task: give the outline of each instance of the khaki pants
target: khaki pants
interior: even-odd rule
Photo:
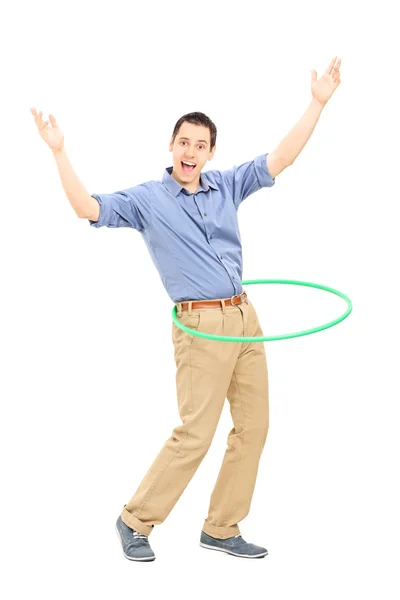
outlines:
[[[223,540],[240,533],[238,524],[249,512],[258,470],[259,461],[267,436],[269,421],[268,375],[264,342],[226,342],[197,337],[183,331],[172,322],[172,338],[175,353],[178,408],[182,423],[175,427],[170,438],[166,441],[131,499],[122,509],[121,518],[126,525],[148,536],[153,527],[166,519],[195,473],[211,444],[226,398],[229,402],[234,426],[228,434],[228,447],[211,498],[208,513],[202,528],[209,535]],[[264,336],[255,310],[248,297],[241,304],[226,306],[193,309],[190,302],[187,310],[181,312],[181,305],[177,302],[177,316],[185,326],[207,333],[229,336]]]

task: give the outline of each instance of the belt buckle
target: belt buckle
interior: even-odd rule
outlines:
[[[232,306],[236,306],[237,304],[233,303],[232,299],[236,297],[242,298],[241,297],[244,292],[240,293],[242,294],[235,295],[230,298],[231,304]],[[239,303],[240,304],[244,301],[240,300],[242,301]]]

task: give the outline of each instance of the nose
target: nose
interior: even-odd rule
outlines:
[[[185,155],[189,158],[189,157],[193,158],[194,156],[194,152],[187,146],[185,147],[186,151]]]

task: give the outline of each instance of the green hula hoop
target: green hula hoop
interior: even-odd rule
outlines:
[[[340,317],[321,326],[298,332],[275,336],[249,337],[220,336],[196,331],[182,324],[177,317],[177,307],[175,304],[172,311],[172,317],[173,321],[179,328],[188,333],[195,336],[213,340],[233,342],[258,342],[280,340],[298,337],[315,333],[334,326],[345,319],[349,315],[352,310],[352,303],[348,296],[333,288],[319,284],[301,281],[292,280],[270,279],[258,279],[256,280],[250,280],[242,281],[242,285],[263,284],[285,284],[307,286],[327,291],[336,295],[346,300],[348,308]]]

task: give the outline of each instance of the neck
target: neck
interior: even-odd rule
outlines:
[[[190,192],[194,194],[200,185],[200,176],[197,177],[195,181],[191,182],[186,182],[180,179],[178,175],[172,169],[171,175],[179,184]]]

